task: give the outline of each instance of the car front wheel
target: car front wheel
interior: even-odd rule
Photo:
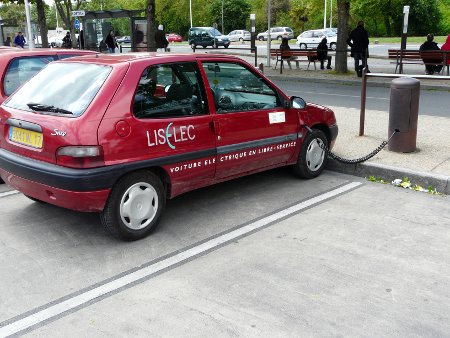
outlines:
[[[264,41],[264,37],[259,37],[258,40],[260,41]]]
[[[300,43],[299,45],[300,49],[307,49],[307,45],[304,43]]]
[[[299,176],[303,178],[309,179],[314,178],[320,175],[324,168],[326,163],[326,155],[325,151],[320,146],[327,145],[328,147],[328,141],[326,136],[323,131],[315,129],[312,132],[308,133],[303,142],[300,151],[297,162],[293,167],[295,173]]]
[[[153,173],[149,171],[140,171],[128,175],[121,179],[114,187],[109,197],[105,207],[100,216],[102,223],[109,232],[115,237],[124,240],[136,240],[146,237],[158,224],[165,205],[165,193],[163,185],[160,179]]]
[[[330,49],[334,51],[336,50],[336,43],[331,43],[330,45]]]

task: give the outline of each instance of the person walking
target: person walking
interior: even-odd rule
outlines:
[[[327,69],[332,69],[331,67],[331,63],[332,57],[328,55],[328,51],[327,38],[324,37],[317,47],[317,58],[320,62],[322,71],[324,68],[324,61],[327,60]]]
[[[364,21],[360,20],[358,23],[356,29],[352,30],[347,40],[347,44],[351,47],[351,55],[354,59],[355,66],[355,70],[359,78],[362,76],[362,70],[367,66],[368,50],[369,42],[368,33],[364,26]]]
[[[23,32],[18,32],[14,39],[14,43],[17,47],[24,48],[25,43],[25,39],[22,33]]]
[[[166,36],[163,25],[159,24],[158,29],[155,34],[155,44],[158,52],[163,52],[167,51],[167,48],[169,43],[166,37]]]
[[[419,49],[422,53],[423,50],[425,52],[420,54],[425,65],[425,71],[427,75],[432,75],[435,73],[439,73],[442,69],[442,59],[429,58],[426,54],[427,54],[426,51],[433,51],[440,50],[440,49],[435,41],[434,43],[434,35],[432,34],[428,34],[425,42],[421,45]]]
[[[4,46],[11,46],[11,38],[8,36],[5,41],[4,44]]]
[[[70,32],[68,31],[62,40],[62,47],[65,48],[72,48],[72,42],[70,34]]]
[[[114,31],[111,29],[109,32],[108,36],[106,37],[105,42],[107,46],[109,54],[110,53],[115,53],[115,48],[119,46],[118,45],[116,41]]]

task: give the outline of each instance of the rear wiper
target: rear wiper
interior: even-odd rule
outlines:
[[[48,105],[37,103],[28,103],[27,106],[31,109],[32,109],[36,111],[44,111],[58,113],[65,114],[69,114],[71,115],[74,114],[70,111],[60,108],[56,107],[52,105]]]

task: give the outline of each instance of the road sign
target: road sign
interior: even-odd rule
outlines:
[[[77,18],[75,21],[75,27],[78,31],[80,28],[80,22]]]
[[[72,18],[73,17],[80,17],[85,16],[85,11],[83,10],[78,10],[74,11],[71,11]]]

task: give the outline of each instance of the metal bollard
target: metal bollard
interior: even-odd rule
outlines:
[[[398,131],[389,142],[388,149],[395,152],[413,152],[416,150],[417,128],[418,114],[420,91],[420,81],[416,79],[407,77],[394,79],[391,83],[390,105],[389,116],[388,137],[396,130]]]

